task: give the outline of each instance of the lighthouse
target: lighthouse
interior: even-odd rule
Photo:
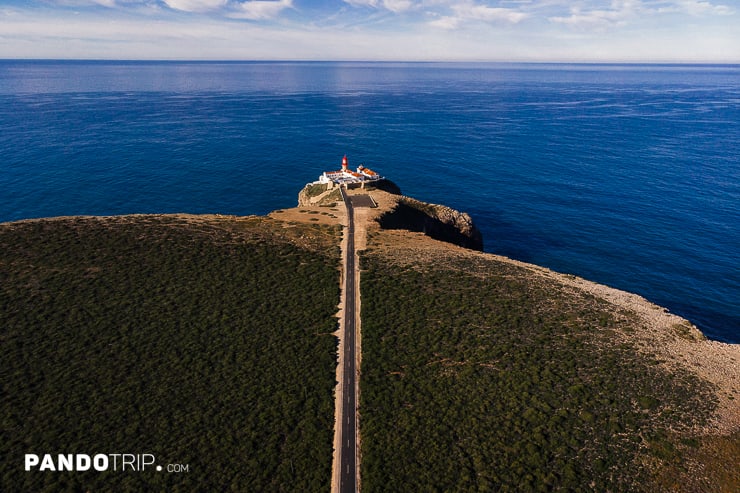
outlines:
[[[366,181],[377,181],[385,178],[361,164],[358,168],[356,172],[349,169],[348,160],[347,155],[343,155],[342,166],[340,170],[324,172],[315,183],[328,185],[330,188],[336,185],[362,184],[363,188]]]

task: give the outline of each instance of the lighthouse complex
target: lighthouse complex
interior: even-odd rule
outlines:
[[[319,178],[318,182],[322,184],[327,184],[330,188],[336,184],[340,185],[359,184],[363,185],[367,182],[372,182],[382,180],[384,178],[372,170],[361,165],[355,171],[349,170],[347,156],[345,155],[342,160],[342,168],[337,171],[325,171]]]

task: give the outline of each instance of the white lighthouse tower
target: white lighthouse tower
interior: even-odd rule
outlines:
[[[366,181],[376,181],[384,179],[384,178],[372,170],[362,165],[358,167],[356,172],[349,169],[347,156],[343,155],[341,170],[333,171],[327,171],[323,172],[318,181],[313,183],[326,184],[330,189],[335,185],[361,184],[363,188]]]

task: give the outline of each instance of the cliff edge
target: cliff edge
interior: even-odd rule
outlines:
[[[443,205],[426,203],[409,197],[399,197],[394,207],[380,216],[377,220],[382,229],[403,229],[415,232],[421,232],[434,239],[451,243],[470,249],[479,251],[483,251],[483,242],[482,235],[475,225],[470,215]]]
[[[420,232],[434,239],[457,245],[466,248],[479,251],[483,251],[483,238],[470,215],[443,205],[427,203],[407,196],[403,196],[399,187],[388,179],[369,184],[364,188],[355,188],[348,190],[349,195],[362,194],[370,195],[378,205],[374,219],[382,229],[393,229]],[[316,183],[309,183],[298,194],[298,207],[332,207],[342,200],[338,188]]]

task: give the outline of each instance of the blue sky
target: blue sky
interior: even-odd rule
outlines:
[[[31,58],[281,60],[413,60],[619,62],[721,62],[740,63],[740,0],[307,0],[0,0],[0,58]]]

